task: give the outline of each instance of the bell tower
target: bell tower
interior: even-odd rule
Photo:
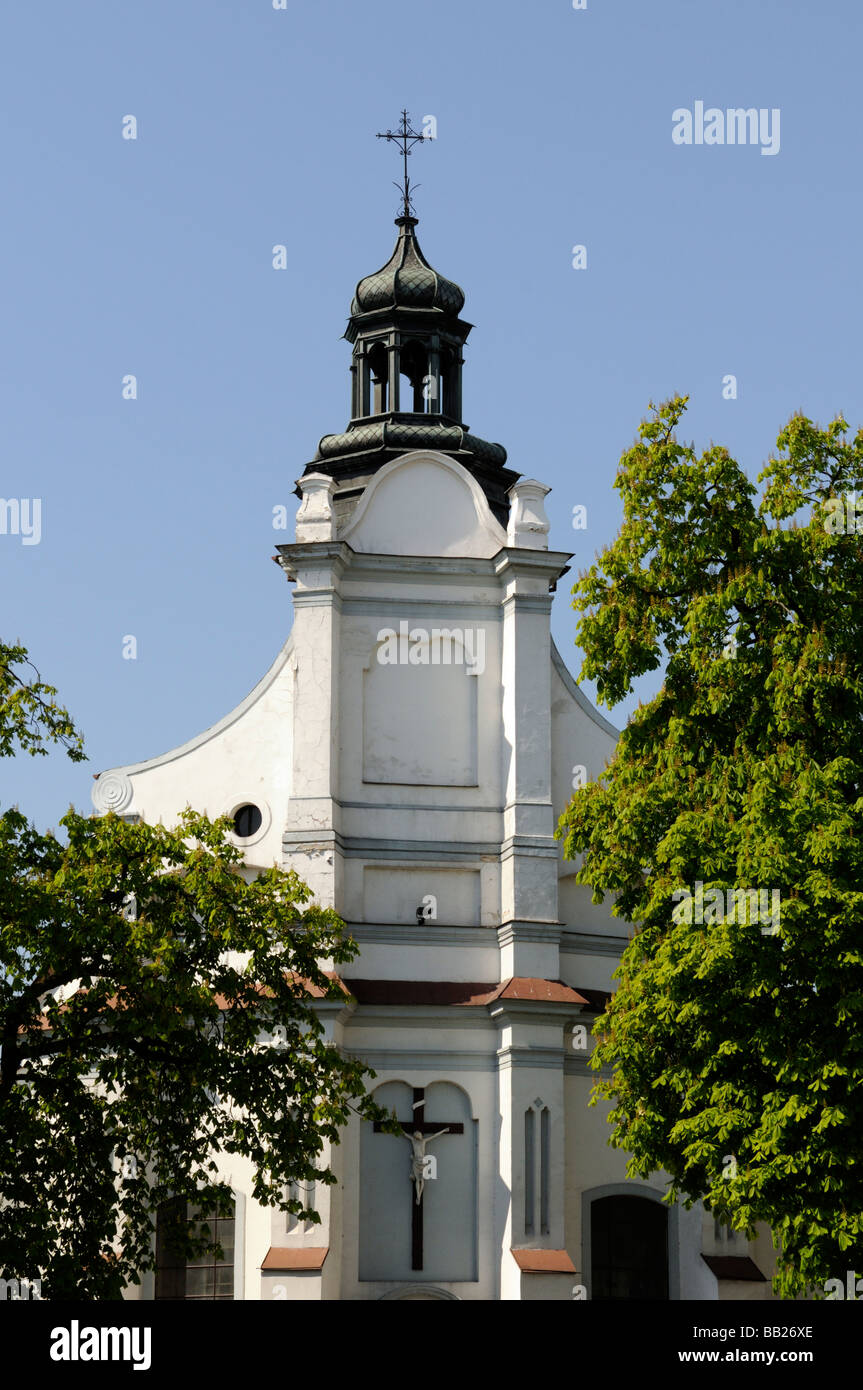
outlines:
[[[463,386],[464,346],[473,326],[460,317],[466,299],[462,288],[433,269],[421,250],[416,234],[418,220],[412,209],[407,163],[411,145],[428,137],[413,132],[404,111],[401,131],[380,136],[401,145],[404,161],[401,213],[395,220],[399,235],[389,260],[378,270],[360,280],[356,288],[344,337],[352,344],[350,421],[343,432],[324,436],[305,472],[331,476],[336,484],[333,501],[339,520],[344,520],[374,474],[386,463],[412,449],[432,449],[456,459],[477,479],[497,520],[506,526],[509,512],[508,492],[520,474],[506,468],[506,449],[472,434],[463,419]]]
[[[437,273],[425,259],[414,231],[419,219],[405,213],[395,220],[400,234],[391,258],[382,269],[362,280],[357,287],[345,336],[354,346],[352,367],[353,383],[352,421],[394,416],[411,423],[461,425],[463,348],[472,326],[458,318],[465,298],[459,286]]]

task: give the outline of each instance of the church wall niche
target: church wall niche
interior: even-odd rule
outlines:
[[[423,1114],[426,1128],[435,1132],[454,1122],[463,1132],[443,1134],[427,1142],[426,1153],[435,1159],[435,1176],[424,1183],[421,1202],[422,1268],[414,1269],[416,1188],[412,1176],[413,1147],[408,1138],[375,1132],[370,1122],[362,1125],[360,1149],[359,1280],[421,1285],[476,1281],[478,1277],[477,1230],[477,1122],[472,1118],[470,1098],[462,1088],[450,1082],[430,1082],[424,1089],[424,1105],[414,1109],[415,1089],[401,1081],[389,1081],[375,1089],[375,1099],[409,1127],[417,1114]]]
[[[550,1227],[549,1218],[551,1179],[551,1125],[550,1108],[539,1099],[526,1109],[524,1117],[524,1236],[549,1235]]]
[[[309,1208],[316,1209],[316,1182],[312,1180],[294,1180],[288,1186],[288,1194],[290,1198],[302,1201]],[[310,1220],[303,1221],[295,1212],[283,1213],[285,1234],[309,1234],[314,1230],[316,1224]]]
[[[368,923],[411,925],[425,931],[433,931],[436,926],[477,926],[480,922],[480,890],[481,878],[479,869],[404,868],[388,865],[384,867],[365,866],[363,880],[363,920]],[[418,924],[417,908],[425,903],[425,919]],[[435,916],[429,916],[433,907]]]

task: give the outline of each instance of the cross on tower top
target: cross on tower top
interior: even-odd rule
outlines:
[[[403,184],[394,181],[396,187],[401,190],[403,201],[403,214],[410,217],[414,211],[411,199],[411,186],[408,173],[407,160],[414,144],[425,140],[429,140],[434,137],[413,131],[406,109],[402,110],[401,129],[396,132],[388,131],[384,133],[377,133],[376,138],[384,138],[401,146],[403,158]]]

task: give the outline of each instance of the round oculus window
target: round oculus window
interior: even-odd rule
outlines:
[[[233,821],[234,832],[238,838],[247,838],[256,834],[263,822],[263,815],[259,807],[250,802],[239,807],[234,814]]]

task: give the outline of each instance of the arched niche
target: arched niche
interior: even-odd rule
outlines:
[[[360,1155],[359,1280],[426,1286],[477,1280],[477,1126],[468,1094],[459,1086],[447,1081],[430,1082],[421,1092],[401,1080],[382,1083],[374,1092],[375,1100],[409,1126],[422,1114],[426,1125],[438,1130],[455,1123],[462,1131],[445,1134],[427,1144],[427,1153],[435,1158],[435,1175],[425,1182],[420,1205],[416,1201],[416,1190],[411,1171],[413,1151],[409,1138],[377,1132],[369,1121],[362,1125]],[[417,1205],[421,1206],[421,1268],[414,1268]],[[425,1103],[417,1106],[418,1095]]]

